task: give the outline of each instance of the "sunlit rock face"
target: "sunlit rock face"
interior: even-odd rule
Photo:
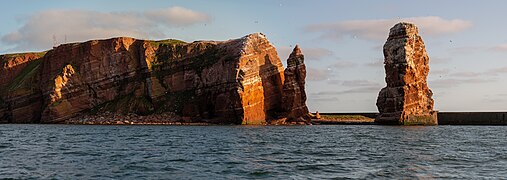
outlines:
[[[286,112],[287,121],[294,121],[305,122],[310,120],[309,113],[308,109],[306,105],[305,81],[306,77],[306,67],[304,61],[304,56],[301,50],[297,44],[287,60],[287,67],[284,72],[285,80],[283,88],[283,94],[282,99],[283,107]]]
[[[10,78],[0,78],[1,90],[0,112],[1,122],[32,122],[55,123],[83,114],[106,112],[146,115],[167,112],[174,112],[187,122],[203,122],[233,124],[265,124],[267,120],[279,118],[285,111],[282,101],[282,93],[284,81],[284,70],[275,48],[262,33],[254,33],[241,38],[225,41],[197,41],[188,43],[176,40],[150,41],[124,37],[60,45],[45,53],[37,54],[23,54],[16,58],[2,56],[2,62],[8,62],[0,72]],[[296,82],[290,81],[294,87],[287,87],[287,93],[297,93],[297,95],[287,94],[297,99],[293,102],[303,102],[306,98],[303,91],[296,89],[304,85],[304,64],[294,61],[287,71]],[[291,118],[298,118],[298,113],[290,113]],[[292,104],[295,109],[301,109],[301,105]]]
[[[428,87],[426,79],[429,71],[429,58],[427,54],[423,40],[418,33],[418,29],[414,24],[406,23],[399,23],[390,29],[389,37],[383,47],[384,57],[384,64],[386,75],[386,79],[387,86],[380,91],[376,104],[379,110],[379,114],[375,121],[380,124],[411,125],[437,125],[437,114],[433,109],[434,102],[432,98],[432,92]]]

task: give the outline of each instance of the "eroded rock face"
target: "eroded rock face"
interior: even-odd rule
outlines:
[[[263,124],[268,119],[277,118],[282,110],[282,91],[284,80],[283,67],[275,49],[263,34],[258,33],[227,41],[199,41],[188,43],[175,40],[153,41],[139,40],[125,37],[61,45],[47,52],[44,56],[33,61],[35,65],[21,68],[20,74],[26,71],[31,76],[23,76],[23,89],[14,91],[2,89],[2,105],[0,113],[4,122],[37,122],[50,123],[63,121],[81,114],[104,112],[145,115],[172,112],[182,117],[185,122],[200,122],[246,124]],[[14,116],[13,109],[14,105],[33,110],[30,117],[22,118]],[[18,105],[10,97],[21,98],[26,105]],[[11,73],[14,79],[21,76],[1,69],[0,73]],[[25,96],[12,96],[13,93],[21,93],[28,90]],[[303,78],[303,88],[305,76],[294,72],[298,79]],[[303,99],[304,95],[293,96],[297,99]],[[6,80],[0,83],[12,84],[12,81]],[[295,70],[299,69],[300,65],[296,63]]]
[[[41,61],[40,58],[46,53],[42,52],[43,53],[26,53],[2,55],[0,57],[0,62],[2,63],[2,67],[0,70],[0,122],[7,123],[24,123],[37,122],[40,117],[41,103],[42,96],[40,90],[36,88],[39,84],[40,74],[39,75]]]
[[[284,110],[286,113],[287,121],[310,121],[309,113],[308,109],[306,105],[305,80],[306,76],[306,67],[304,63],[304,56],[301,50],[297,44],[287,60],[287,67],[284,72],[285,80],[283,90],[282,102]]]
[[[380,91],[377,101],[377,106],[380,114],[376,119],[376,123],[385,124],[414,125],[437,125],[437,116],[433,109],[434,102],[432,98],[432,92],[428,87],[426,80],[429,72],[429,58],[427,54],[423,40],[418,34],[418,29],[415,25],[408,23],[399,23],[390,29],[388,40],[384,45],[384,65],[386,73],[386,79],[387,86]]]

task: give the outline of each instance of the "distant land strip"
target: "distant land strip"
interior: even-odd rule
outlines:
[[[507,112],[438,112],[438,125],[507,125]],[[378,114],[373,112],[357,112],[355,113],[320,113],[321,116],[340,116],[344,117],[349,116],[362,116],[368,118],[374,119]],[[334,122],[327,121],[315,120],[313,121],[322,124],[375,124],[368,121],[359,122],[355,121],[338,121]]]

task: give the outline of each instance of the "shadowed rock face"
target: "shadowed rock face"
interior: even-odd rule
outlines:
[[[46,53],[42,52],[43,53],[26,53],[3,55],[0,56],[0,61],[2,65],[0,72],[0,123],[23,123],[38,122],[42,104],[42,96],[40,90],[36,87],[38,87],[40,77],[39,74],[41,63],[40,57],[41,57]]]
[[[9,74],[10,79],[0,79],[2,86],[0,108],[0,122],[40,122],[48,123],[59,122],[78,115],[97,112],[134,113],[141,115],[174,112],[190,122],[200,122],[246,124],[263,124],[268,119],[277,118],[282,111],[282,91],[284,80],[283,66],[274,48],[263,34],[258,33],[227,41],[199,41],[188,43],[175,40],[155,41],[148,41],[122,37],[104,40],[94,40],[86,42],[61,45],[40,56],[25,55],[19,62],[28,62],[27,66],[15,65],[0,70],[0,74]],[[304,76],[297,72],[289,71],[302,80],[304,88]],[[10,85],[20,82],[23,86],[19,87]],[[23,117],[15,115],[17,111],[23,112]],[[303,90],[303,95],[296,95],[300,99],[305,99]],[[300,65],[296,64],[295,69],[299,69]],[[297,93],[302,91],[287,91]],[[12,79],[18,79],[15,83]]]
[[[376,123],[385,124],[414,125],[437,125],[437,117],[433,109],[434,102],[432,98],[432,92],[428,87],[426,80],[429,72],[429,58],[427,54],[423,40],[418,34],[418,29],[415,25],[408,23],[399,23],[390,29],[389,37],[383,48],[387,87],[383,88],[380,92],[377,101],[377,106],[380,114],[376,119]]]
[[[283,88],[283,96],[282,100],[284,109],[286,112],[287,121],[307,121],[311,119],[308,115],[309,111],[306,105],[305,80],[306,76],[306,67],[304,63],[304,56],[301,51],[298,45],[296,45],[289,57],[287,61],[287,67],[284,72],[285,78],[285,82]]]

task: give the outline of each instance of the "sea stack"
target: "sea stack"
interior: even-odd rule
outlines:
[[[383,47],[384,59],[384,66],[386,74],[386,79],[387,86],[380,91],[376,104],[380,113],[374,121],[379,124],[406,125],[438,125],[437,114],[433,109],[434,103],[432,97],[433,93],[428,87],[426,80],[429,72],[429,58],[427,54],[423,40],[418,33],[418,29],[414,24],[402,22],[397,24],[390,29],[389,37]]]
[[[305,81],[306,75],[306,67],[304,63],[304,56],[301,50],[297,44],[287,60],[287,67],[284,72],[285,79],[283,87],[282,100],[282,105],[286,114],[287,121],[294,122],[309,122],[310,118],[308,109],[306,105]]]

